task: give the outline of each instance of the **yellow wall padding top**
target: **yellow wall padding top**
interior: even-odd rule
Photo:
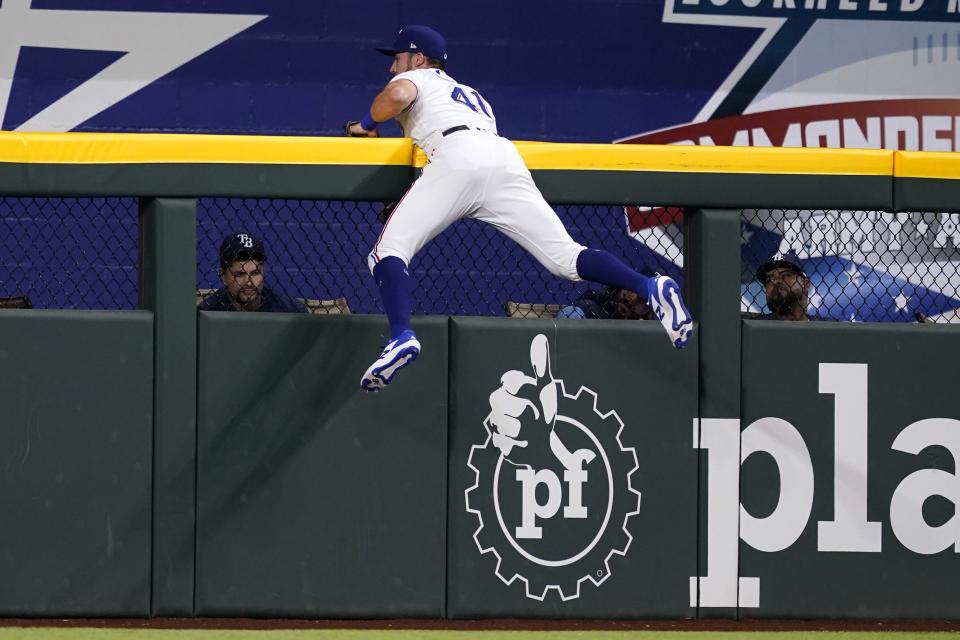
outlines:
[[[952,152],[896,152],[894,172],[895,177],[960,179],[960,153]]]
[[[893,151],[880,150],[826,149],[755,147],[729,147],[621,144],[578,144],[531,142],[515,142],[529,169],[535,170],[661,171],[665,172],[848,175],[891,176],[893,169]],[[420,167],[426,165],[426,156],[417,148],[414,161],[415,166]]]
[[[84,164],[164,163],[312,164],[349,165],[411,165],[414,147],[409,139],[379,139],[363,140],[348,138],[173,134],[44,133],[0,132],[0,162],[27,163]]]
[[[0,162],[74,164],[153,163],[215,163],[317,165],[387,165],[424,166],[427,158],[407,139],[360,139],[341,137],[232,136],[228,135],[69,133],[34,133],[0,132]],[[733,173],[891,176],[894,169],[894,152],[885,150],[823,149],[756,147],[729,147],[614,144],[568,144],[518,141],[517,146],[531,170],[568,169],[579,170],[685,172],[694,173]],[[954,173],[947,177],[960,177],[960,169],[954,168]],[[949,156],[954,154],[920,154],[924,155]]]
[[[756,147],[714,147],[708,146],[611,144],[565,144],[519,143],[517,145],[530,168],[597,170],[654,171],[706,173],[824,174],[835,175],[892,175],[893,152],[884,150],[823,149]]]

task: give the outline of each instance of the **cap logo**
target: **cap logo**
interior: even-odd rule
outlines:
[[[416,49],[417,47],[418,46],[414,43],[410,43],[409,48],[412,49]]]
[[[247,234],[242,233],[237,235],[237,237],[245,248],[252,248],[254,243],[253,242],[253,238]]]

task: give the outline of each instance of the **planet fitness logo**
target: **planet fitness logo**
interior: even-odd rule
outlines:
[[[501,378],[501,386],[490,395],[490,412],[483,422],[487,435],[483,444],[472,446],[467,466],[475,473],[475,481],[465,492],[466,510],[477,517],[479,525],[473,536],[479,552],[496,557],[495,575],[508,586],[520,579],[526,586],[526,596],[542,602],[552,589],[563,601],[579,598],[582,583],[587,580],[598,586],[611,576],[610,560],[613,555],[625,556],[633,539],[627,528],[631,517],[638,513],[641,493],[632,486],[632,476],[638,467],[635,449],[623,446],[620,437],[625,426],[615,411],[600,412],[597,393],[583,386],[574,394],[568,394],[563,380],[552,377],[548,339],[540,333],[531,342],[530,353],[533,375],[517,370],[506,371]]]

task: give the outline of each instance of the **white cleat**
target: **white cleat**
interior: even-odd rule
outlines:
[[[413,331],[407,330],[387,344],[378,358],[366,371],[361,380],[361,389],[370,392],[377,392],[392,382],[394,376],[399,370],[413,362],[420,354],[421,346]]]
[[[686,346],[693,332],[693,320],[680,295],[680,289],[674,280],[666,276],[658,275],[650,280],[648,292],[648,303],[666,331],[673,345],[679,349]]]

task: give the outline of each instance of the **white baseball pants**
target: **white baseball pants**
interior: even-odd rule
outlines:
[[[487,222],[519,244],[554,275],[571,280],[580,280],[576,268],[577,256],[586,248],[572,239],[553,210],[540,193],[516,148],[509,140],[486,132],[468,130],[453,133],[444,138],[434,150],[429,163],[393,211],[368,258],[370,272],[379,261],[388,256],[398,256],[407,265],[424,245],[458,219],[468,217]]]

